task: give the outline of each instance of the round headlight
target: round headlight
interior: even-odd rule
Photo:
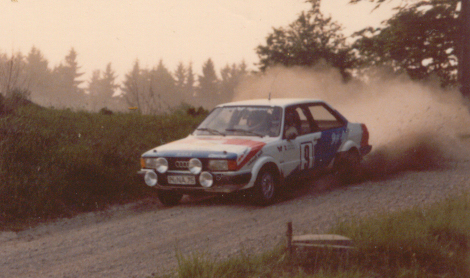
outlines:
[[[199,159],[195,158],[192,158],[189,162],[188,167],[190,172],[195,175],[200,173],[202,169],[202,163]]]
[[[152,187],[156,185],[158,181],[158,178],[156,173],[152,171],[147,171],[144,177],[145,182],[148,186]]]
[[[156,160],[156,169],[158,172],[163,174],[164,173],[168,170],[168,162],[165,158],[161,157]]]
[[[213,184],[213,175],[208,172],[203,172],[199,177],[199,181],[202,186],[205,187],[211,187]]]

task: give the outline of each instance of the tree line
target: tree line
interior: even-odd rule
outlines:
[[[273,28],[266,38],[265,44],[259,45],[255,50],[259,58],[258,71],[249,73],[244,62],[225,66],[218,74],[210,57],[203,65],[201,75],[195,75],[191,63],[185,65],[181,62],[174,71],[169,71],[162,61],[152,68],[143,68],[137,59],[130,71],[125,74],[122,84],[116,84],[116,75],[110,62],[104,70],[94,70],[91,77],[85,84],[77,62],[77,52],[72,48],[62,63],[51,69],[39,49],[33,47],[27,56],[17,53],[9,57],[0,53],[0,92],[7,96],[13,92],[31,95],[40,104],[58,107],[81,107],[96,111],[104,107],[112,109],[126,109],[133,106],[143,113],[154,114],[164,112],[182,103],[210,108],[218,103],[232,100],[237,86],[248,75],[261,74],[271,67],[278,65],[289,67],[295,66],[308,67],[322,65],[335,68],[341,73],[344,83],[353,79],[373,74],[377,67],[394,75],[406,74],[413,80],[425,81],[432,79],[437,80],[443,88],[460,87],[458,67],[464,41],[461,37],[460,0],[399,1],[393,16],[383,22],[383,26],[376,28],[368,27],[353,34],[350,39],[342,34],[343,27],[320,11],[320,0],[306,0],[311,3],[310,9],[299,14],[298,18],[288,26]],[[384,0],[369,0],[380,6]],[[350,0],[353,4],[364,0]]]
[[[7,97],[16,94],[21,94],[25,97],[33,99],[37,103],[49,107],[87,109],[93,111],[98,111],[102,109],[117,110],[126,110],[133,107],[146,114],[156,114],[166,112],[180,105],[201,106],[207,109],[212,107],[218,103],[229,101],[233,98],[236,86],[248,72],[246,64],[242,61],[238,64],[227,65],[221,69],[218,76],[213,62],[210,58],[203,64],[202,75],[196,75],[193,71],[191,62],[186,67],[181,61],[173,73],[160,61],[158,65],[150,69],[141,67],[138,59],[134,64],[131,70],[125,74],[122,84],[116,83],[117,75],[109,62],[104,70],[94,70],[89,80],[85,81],[81,78],[83,74],[77,61],[77,53],[72,47],[62,63],[52,68],[39,49],[33,47],[25,57],[20,51],[12,55],[0,54],[0,92]]]
[[[161,60],[158,65],[150,69],[141,68],[139,61],[135,62],[131,71],[125,75],[124,81],[122,85],[122,98],[127,105],[138,107],[144,113],[158,113],[167,111],[172,108],[184,104],[202,107],[209,109],[222,102],[229,102],[234,96],[236,87],[239,83],[248,73],[246,64],[242,62],[238,64],[227,65],[220,70],[220,79],[218,76],[213,62],[210,58],[202,65],[202,74],[197,76],[194,74],[191,63],[186,66],[180,62],[173,74],[166,68]]]

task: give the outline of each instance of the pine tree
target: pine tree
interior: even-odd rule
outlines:
[[[228,102],[234,99],[235,94],[235,90],[247,73],[246,69],[246,65],[243,61],[239,65],[233,64],[230,67],[228,64],[221,70],[220,93],[220,102]]]
[[[164,65],[162,60],[160,60],[159,65],[150,72],[151,83],[150,92],[150,100],[153,104],[154,109],[154,113],[157,113],[165,111],[172,107],[179,105],[182,100],[176,92],[177,92],[174,78],[168,70]]]
[[[25,69],[26,75],[29,81],[29,89],[32,94],[32,99],[39,104],[47,105],[51,96],[51,71],[48,66],[48,62],[43,56],[40,50],[33,46],[29,53],[26,57],[26,64]]]
[[[219,81],[215,69],[214,64],[210,58],[203,64],[202,70],[203,75],[200,75],[198,79],[199,85],[197,88],[197,99],[200,105],[207,109],[214,107],[215,105],[219,103],[219,99],[220,95],[219,90]]]
[[[184,92],[186,84],[186,78],[187,78],[186,74],[186,70],[182,62],[180,62],[177,67],[177,68],[174,73],[175,80],[175,84],[178,94],[182,96],[184,95]]]
[[[192,104],[194,101],[195,89],[195,78],[192,67],[192,63],[190,63],[187,68],[186,73],[185,95],[186,96],[184,100],[186,102],[190,104]]]
[[[25,70],[25,59],[21,52],[18,52],[10,57],[6,55],[2,55],[0,58],[0,93],[7,97],[11,97],[14,92],[20,92],[29,93],[29,80],[26,75]],[[25,95],[24,97],[29,97],[29,95]]]
[[[115,106],[115,102],[114,95],[119,86],[116,82],[117,77],[114,71],[112,70],[111,63],[108,63],[104,72],[103,73],[103,77],[101,81],[102,85],[102,90],[101,94],[102,100],[102,106],[105,107],[111,108]]]
[[[92,76],[88,84],[88,88],[87,88],[89,100],[89,104],[92,111],[96,111],[99,106],[99,102],[100,94],[102,90],[101,83],[101,74],[100,70],[95,70],[92,72]]]
[[[143,79],[141,73],[140,65],[137,59],[134,64],[133,69],[129,73],[125,75],[125,79],[123,83],[122,89],[123,93],[123,99],[129,107],[137,107],[141,113],[147,113],[147,106],[145,103],[143,94],[144,88]]]
[[[77,79],[84,74],[79,72],[80,67],[78,65],[77,60],[76,62],[77,55],[76,51],[72,48],[69,53],[65,58],[65,64],[59,64],[59,66],[55,67],[52,73],[53,77],[53,83],[54,99],[57,106],[62,107],[83,107],[85,103],[85,97],[84,90],[78,86],[84,81]]]

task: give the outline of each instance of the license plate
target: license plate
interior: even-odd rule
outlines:
[[[171,184],[179,184],[192,185],[196,184],[196,181],[194,176],[168,176],[168,183]]]

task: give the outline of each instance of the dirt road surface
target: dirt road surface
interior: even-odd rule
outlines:
[[[176,250],[186,255],[196,252],[210,254],[216,258],[223,258],[242,252],[256,252],[273,247],[283,241],[287,221],[293,221],[294,234],[326,232],[332,225],[351,217],[364,217],[374,213],[400,210],[411,206],[431,203],[462,192],[470,187],[470,162],[466,161],[450,162],[447,168],[415,172],[401,172],[381,180],[369,181],[347,186],[340,186],[329,176],[305,183],[283,200],[269,207],[256,207],[235,198],[185,199],[181,205],[170,208],[162,207],[157,200],[147,200],[127,205],[114,207],[104,212],[84,214],[70,219],[63,219],[19,232],[0,232],[0,277],[148,277],[154,273],[159,274],[175,272],[177,264]]]

